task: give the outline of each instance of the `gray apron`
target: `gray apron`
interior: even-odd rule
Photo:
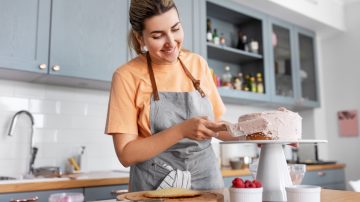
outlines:
[[[211,146],[211,140],[198,141],[185,138],[180,141],[156,157],[134,165],[130,169],[130,191],[154,190],[169,187],[178,187],[196,189],[220,189],[224,187],[224,183],[216,157]],[[180,59],[179,60],[186,74],[192,81],[197,91],[189,92],[158,92],[149,54],[147,52],[147,60],[150,77],[153,89],[153,93],[150,105],[150,125],[152,134],[155,134],[191,118],[198,116],[206,116],[213,120],[213,115],[211,105],[209,100],[201,89],[199,80],[195,80]]]

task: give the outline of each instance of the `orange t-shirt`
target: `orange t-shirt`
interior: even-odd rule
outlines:
[[[145,55],[141,54],[116,70],[113,75],[111,88],[105,133],[110,134],[120,133],[137,134],[142,137],[147,137],[151,135],[150,122],[150,103],[153,90],[152,88]],[[194,78],[200,80],[200,86],[210,100],[215,118],[220,118],[225,111],[225,107],[219,95],[206,61],[200,56],[191,52],[183,51],[180,56],[182,61]],[[195,91],[192,81],[185,73],[179,61],[174,64],[166,65],[152,64],[158,92],[188,92]]]

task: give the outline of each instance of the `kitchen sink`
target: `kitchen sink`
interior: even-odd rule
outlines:
[[[0,176],[0,181],[9,180],[16,180],[16,178],[7,176]]]

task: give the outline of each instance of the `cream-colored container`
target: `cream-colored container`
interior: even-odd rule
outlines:
[[[284,189],[286,189],[287,199],[288,202],[320,202],[320,196],[321,188],[320,186],[306,185],[295,185],[293,186],[289,186]]]
[[[262,187],[258,188],[231,188],[233,187],[229,188],[230,200],[230,202],[262,202],[262,195],[263,189]]]

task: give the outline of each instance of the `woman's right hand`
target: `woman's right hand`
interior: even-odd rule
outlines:
[[[187,138],[200,141],[210,139],[217,136],[217,132],[219,132],[215,129],[222,127],[222,123],[216,123],[212,121],[208,120],[208,118],[206,117],[195,117],[190,119],[189,119],[177,125],[180,131],[184,138]]]

